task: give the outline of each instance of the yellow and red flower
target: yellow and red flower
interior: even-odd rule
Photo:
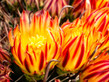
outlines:
[[[68,5],[68,2],[70,1],[66,0],[45,0],[44,5],[44,9],[49,11],[54,18],[56,15],[59,16],[62,8],[67,5]],[[62,18],[68,10],[66,9],[65,9],[62,14]]]
[[[82,20],[78,18],[79,19],[77,19],[71,23],[67,22],[62,25],[61,27],[63,30],[64,38],[62,48],[62,56],[60,58],[60,63],[58,65],[59,68],[65,71],[69,71],[76,72],[81,69],[84,68],[85,65],[89,60],[94,58],[96,56],[92,56],[93,52],[95,51],[97,46],[98,46],[100,42],[98,41],[100,40],[102,36],[101,32],[97,32],[95,29],[85,28],[84,27],[84,21],[82,24]]]
[[[81,71],[80,77],[80,81],[83,82],[93,82],[91,81],[98,82],[108,82],[109,80],[109,57],[108,53],[104,51],[98,58],[90,62],[82,72]]]
[[[92,10],[99,9],[97,8],[109,7],[109,0],[90,0]]]
[[[61,51],[62,37],[62,33],[60,29],[58,23],[58,21],[57,16],[54,20],[52,19],[51,18],[48,12],[44,12],[36,17],[35,13],[31,21],[29,21],[29,18],[27,14],[26,14],[24,10],[22,16],[20,19],[20,29],[17,25],[15,28],[12,34],[12,30],[10,30],[9,35],[9,40],[12,48],[11,49],[13,56],[15,60],[14,60],[17,65],[21,68],[24,73],[31,75],[37,74],[40,75],[45,74],[45,69],[47,64],[51,59],[55,59],[58,60],[61,54],[60,55]],[[50,68],[52,68],[54,67],[56,63],[51,63]]]
[[[88,28],[95,29],[98,31],[102,32],[103,35],[106,35],[107,30],[109,27],[108,25],[109,21],[109,7],[104,7],[106,8],[101,8],[96,10],[93,12],[88,16],[84,25],[84,28]]]
[[[88,15],[87,16],[93,11],[97,9],[99,9],[105,7],[109,7],[109,0],[74,0],[73,4],[71,5],[74,6],[74,10],[73,11],[74,13],[74,17],[76,17],[80,16],[83,12],[86,12],[84,13]]]
[[[63,29],[64,37],[62,48],[62,54],[60,58],[60,61],[57,66],[64,71],[69,71],[76,72],[81,68],[82,68],[84,64],[88,61],[88,56],[85,54],[86,50],[86,39],[83,31],[81,25],[81,21],[78,19],[76,19],[73,23],[69,23],[69,22],[64,23],[61,27]]]
[[[97,36],[98,48],[97,49],[98,51],[96,52],[102,52],[100,51],[106,48],[109,48],[109,24],[108,26],[109,22],[109,7],[104,7],[106,8],[101,8],[94,11],[88,16],[84,23],[83,28],[86,29],[86,33],[88,28],[90,30],[95,34],[96,34],[97,34],[98,32],[99,36]],[[91,40],[95,40],[95,35],[94,36],[94,38]]]

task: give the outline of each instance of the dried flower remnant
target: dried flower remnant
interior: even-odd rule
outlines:
[[[12,72],[10,68],[8,67],[10,66],[5,66],[1,64],[0,65],[0,81],[3,82],[10,82],[11,78],[9,76],[10,73]]]
[[[0,63],[3,63],[5,62],[8,63],[6,62],[10,63],[11,61],[10,56],[7,51],[3,49],[0,47]]]
[[[89,0],[74,0],[73,4],[71,5],[75,8],[74,9],[71,14],[73,14],[75,18],[80,16],[83,15],[85,15],[82,17],[86,18],[91,12],[91,5]]]
[[[60,14],[61,10],[64,6],[68,5],[68,2],[70,1],[64,0],[45,0],[44,3],[44,9],[49,11],[49,12],[53,17],[61,15]],[[63,14],[61,14],[63,18],[65,15],[68,11],[68,9],[65,9],[63,12]]]
[[[20,0],[6,0],[6,2],[12,6],[19,3],[20,2],[22,1]]]
[[[44,1],[45,0],[24,0],[27,7],[33,8],[37,8],[39,10],[40,7],[43,7]]]
[[[10,79],[9,74],[13,71],[9,68],[11,61],[11,59],[7,51],[6,51],[0,47],[0,81],[3,82],[10,82],[11,78]]]

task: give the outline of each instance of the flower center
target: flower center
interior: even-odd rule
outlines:
[[[45,37],[40,35],[41,36],[37,35],[35,36],[31,36],[33,37],[29,38],[30,44],[29,42],[29,46],[32,46],[34,48],[39,48],[45,44],[46,40],[46,38]]]

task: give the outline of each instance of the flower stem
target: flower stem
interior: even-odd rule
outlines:
[[[60,62],[57,60],[53,59],[47,64],[45,74],[43,82],[46,82],[48,75],[50,68],[50,66],[51,62],[55,61],[56,62]]]
[[[61,15],[63,10],[67,8],[71,8],[74,9],[74,7],[69,5],[67,5],[63,7],[60,12],[59,17],[59,25],[60,23],[61,18],[62,16]]]

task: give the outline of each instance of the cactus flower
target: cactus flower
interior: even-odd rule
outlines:
[[[84,12],[86,12],[84,13],[88,15],[87,16],[93,11],[97,9],[105,7],[109,7],[109,0],[74,0],[73,4],[71,5],[74,6],[74,10],[73,11],[75,17],[81,16],[80,15]]]
[[[23,72],[29,75],[35,75],[33,74],[41,75],[45,74],[45,69],[48,63],[51,59],[55,59],[58,60],[61,54],[59,53],[61,53],[60,49],[61,51],[62,38],[62,34],[58,24],[58,21],[57,16],[55,19],[51,19],[51,18],[48,12],[44,12],[36,17],[35,13],[31,21],[29,21],[29,18],[27,14],[26,14],[24,10],[20,19],[20,27],[19,29],[18,24],[14,29],[14,31],[10,30],[9,34],[9,38],[10,44],[12,48],[11,49],[14,59],[15,63],[21,68]],[[50,69],[54,67],[56,64],[57,63],[53,63],[50,65]]]
[[[87,62],[88,57],[89,56],[85,55],[86,48],[86,44],[85,42],[86,42],[84,33],[83,33],[80,22],[78,19],[76,20],[72,23],[67,22],[62,25],[61,28],[63,29],[64,37],[62,48],[62,54],[60,58],[60,61],[57,66],[64,71],[69,71],[76,72],[81,68],[82,68],[85,63]]]
[[[67,22],[62,25],[61,27],[63,30],[64,35],[63,36],[64,38],[62,48],[62,56],[60,58],[60,64],[59,62],[58,67],[64,71],[66,71],[77,72],[83,68],[84,68],[85,64],[92,58],[95,58],[92,55],[94,51],[95,51],[97,46],[99,45],[99,41],[97,41],[101,38],[102,34],[99,32],[97,32],[94,28],[93,30],[91,29],[84,28],[84,27],[80,19],[77,19],[71,23]]]
[[[90,0],[92,10],[93,10],[100,8],[107,7],[109,6],[109,0]]]
[[[87,18],[84,26],[87,28],[92,28],[93,30],[93,28],[97,30],[98,31],[102,32],[103,35],[105,35],[107,31],[108,27],[109,28],[108,24],[109,22],[108,18],[109,20],[109,7],[105,7],[105,8],[98,9],[91,13]]]
[[[100,56],[98,58],[90,62],[82,72],[81,71],[80,77],[80,81],[83,82],[93,82],[91,81],[98,82],[108,82],[109,80],[109,56],[107,52],[103,51],[102,55],[101,53]]]
[[[83,28],[86,29],[95,30],[96,33],[100,33],[100,37],[99,35],[97,42],[98,40],[99,46],[98,44],[98,49],[97,49],[99,52],[104,49],[107,48],[109,48],[109,24],[108,26],[109,22],[109,7],[104,7],[106,8],[101,8],[94,11],[89,15],[84,23]],[[95,38],[94,39],[95,41]]]

